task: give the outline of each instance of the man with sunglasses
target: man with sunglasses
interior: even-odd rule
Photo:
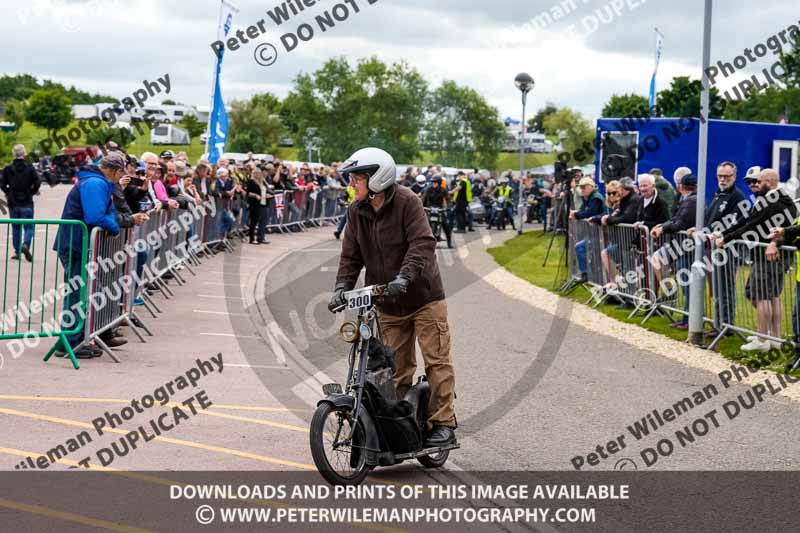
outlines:
[[[747,212],[740,207],[747,204],[744,194],[736,186],[737,168],[734,163],[726,161],[719,164],[717,168],[718,190],[705,212],[705,227],[715,230],[727,230],[740,225],[747,216]],[[705,335],[712,338],[717,336],[722,323],[732,324],[735,318],[736,301],[735,262],[733,255],[726,251],[723,259],[726,266],[719,275],[714,288],[719,292],[715,300],[714,328]],[[734,334],[730,330],[726,335],[730,336]],[[688,231],[690,235],[694,232],[693,228]]]

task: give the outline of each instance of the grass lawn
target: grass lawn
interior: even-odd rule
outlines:
[[[512,273],[528,282],[558,294],[557,289],[567,278],[568,273],[565,265],[566,253],[562,254],[564,247],[564,235],[558,235],[554,241],[546,267],[542,266],[551,234],[545,234],[541,231],[531,231],[507,241],[504,245],[487,250],[498,263]],[[787,346],[781,354],[776,351],[754,354],[743,352],[738,348],[744,343],[739,337],[730,337],[722,340],[719,344],[720,353],[728,359],[752,368],[763,368],[782,373],[785,366],[792,357],[793,349]],[[620,321],[637,325],[651,331],[679,341],[686,341],[687,333],[670,327],[670,320],[664,317],[654,316],[642,326],[643,312],[629,320],[628,315],[631,311],[617,309],[615,305],[603,303],[597,310]],[[591,295],[582,286],[566,297],[583,304]],[[786,290],[794,290],[788,286]],[[559,258],[561,265],[559,269]]]

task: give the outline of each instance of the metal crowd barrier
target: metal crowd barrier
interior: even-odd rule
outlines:
[[[652,243],[648,228],[643,225],[618,224],[606,227],[606,245],[601,252],[601,259],[609,283],[605,285],[606,291],[596,305],[613,296],[634,305],[634,310],[630,313],[629,319],[643,309],[648,308],[656,301],[655,275],[648,259],[652,254]]]
[[[46,362],[60,346],[64,349],[75,369],[80,367],[67,338],[84,330],[86,299],[88,248],[88,228],[83,222],[71,220],[39,220],[8,219],[0,221],[0,252],[3,256],[4,267],[1,280],[3,309],[0,319],[0,341],[10,341],[5,346],[13,358],[20,357],[25,346],[38,345],[40,338],[57,337],[57,341],[44,357]],[[18,259],[12,259],[16,252],[13,246],[14,234],[18,233],[22,244],[26,227],[33,235],[29,249],[32,261],[28,261],[22,253]],[[79,291],[76,301],[76,312],[64,313],[66,295]],[[70,239],[65,250],[65,257],[74,257],[73,261],[61,262],[58,252],[62,238]]]
[[[744,338],[746,334],[770,341],[776,347],[789,342],[793,336],[792,313],[795,309],[796,262],[797,248],[785,246],[779,247],[777,261],[769,261],[766,257],[767,244],[739,240],[725,244],[721,250],[715,246],[711,249],[717,254],[712,276],[712,287],[719,334],[708,348],[712,348],[731,330]]]
[[[797,248],[785,246],[779,247],[778,259],[770,262],[766,257],[767,244],[741,240],[726,244],[721,249],[705,235],[690,236],[685,232],[663,235],[658,239],[652,239],[646,226],[623,224],[605,227],[573,219],[569,224],[570,254],[570,275],[592,289],[593,295],[602,294],[600,299],[595,298],[595,308],[610,297],[615,296],[636,305],[630,317],[643,309],[647,311],[642,324],[657,314],[673,319],[677,316],[688,317],[688,300],[693,266],[704,270],[708,281],[704,293],[704,322],[711,324],[718,333],[708,348],[713,349],[723,337],[733,332],[748,342],[754,336],[771,342],[774,347],[793,343],[795,329],[800,331],[800,324],[793,325],[793,315],[796,311]],[[701,265],[694,264],[695,246],[704,246],[704,259]],[[586,262],[585,280],[578,262],[578,254],[585,254]]]
[[[684,323],[688,323],[689,307],[689,290],[696,246],[704,245],[704,265],[707,277],[711,279],[712,252],[710,239],[701,235],[692,238],[685,230],[670,234],[662,234],[660,238],[653,240],[650,262],[655,274],[658,298],[642,322],[643,324],[655,314],[664,314],[674,321],[678,315]],[[711,317],[714,310],[712,285],[708,283],[704,292],[704,321],[714,325],[714,321]]]
[[[89,270],[89,301],[82,346],[93,341],[116,362],[121,362],[102,339],[101,334],[124,323],[129,326],[142,343],[146,341],[131,321],[131,316],[135,317],[132,303],[135,297],[136,288],[132,274],[135,272],[136,262],[132,237],[133,233],[131,228],[123,228],[118,236],[112,237],[103,229],[94,227],[90,235],[89,254],[90,264],[94,267]]]

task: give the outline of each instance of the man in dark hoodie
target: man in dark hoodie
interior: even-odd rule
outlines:
[[[0,188],[7,196],[10,209],[10,215],[12,219],[34,219],[34,207],[33,196],[38,193],[40,186],[40,181],[32,165],[26,161],[26,154],[24,145],[16,144],[12,150],[15,160],[3,170],[0,176]],[[15,224],[12,228],[12,237],[15,254],[12,259],[16,260],[20,259],[20,254],[24,255],[28,261],[32,261],[32,255],[30,249],[34,233],[34,225],[27,224],[23,226]],[[20,238],[24,226],[24,237],[21,245]]]
[[[70,191],[67,196],[61,218],[63,220],[77,220],[85,223],[88,230],[87,237],[95,227],[100,227],[115,236],[121,232],[112,196],[117,183],[125,174],[127,161],[125,155],[117,151],[111,151],[96,165],[88,165],[81,168],[78,173],[78,182]],[[64,270],[64,279],[70,290],[64,301],[64,312],[62,316],[62,329],[66,331],[75,330],[78,323],[77,317],[82,316],[85,310],[80,298],[80,288],[73,286],[76,278],[80,279],[83,267],[82,260],[83,234],[78,225],[60,225],[54,248],[58,253]],[[76,358],[99,357],[103,352],[86,346],[74,351]],[[76,332],[66,337],[72,349],[83,343],[83,328],[79,328]],[[66,353],[58,350],[54,355],[63,357]]]
[[[797,214],[797,210],[791,198],[779,187],[780,183],[779,174],[773,169],[763,169],[758,177],[759,195],[751,210],[747,219],[722,232],[715,240],[718,247],[736,240],[742,240],[768,244],[773,227],[785,228],[794,224]],[[755,246],[751,252],[752,265],[745,289],[745,295],[757,309],[759,334],[781,338],[782,308],[780,296],[783,290],[784,274],[781,262],[769,262],[765,260],[765,246]],[[749,338],[749,342],[740,348],[744,351],[768,351],[774,347],[780,348],[780,343],[766,339],[763,335]]]

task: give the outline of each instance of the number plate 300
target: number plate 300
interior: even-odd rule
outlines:
[[[371,290],[363,290],[350,291],[346,293],[347,303],[347,310],[354,310],[371,307]]]

